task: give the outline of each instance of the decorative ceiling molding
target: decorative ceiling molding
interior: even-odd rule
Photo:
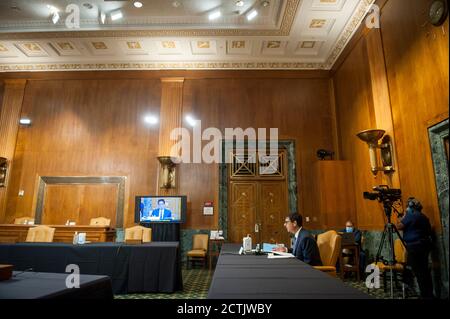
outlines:
[[[87,63],[83,64],[77,63],[70,63],[52,64],[48,63],[40,64],[0,64],[0,72],[46,71],[82,71],[105,70],[160,70],[164,69],[185,70],[233,70],[258,69],[262,70],[273,69],[279,70],[286,69],[300,70],[303,69],[307,70],[322,69],[326,69],[326,65],[313,63],[277,62],[188,62],[153,62],[151,63]]]
[[[1,40],[6,34],[0,35],[0,72],[43,71],[144,70],[211,70],[215,69],[224,70],[280,70],[284,69],[301,70],[330,70],[370,9],[374,0],[286,0],[282,22],[278,30],[239,29],[183,30],[99,31],[13,33],[14,37],[7,40]],[[277,36],[272,35],[268,36],[272,32],[278,32]]]
[[[41,32],[26,32],[0,33],[0,39],[4,40],[19,39],[29,39],[31,34],[36,39],[61,38],[81,38],[104,37],[195,37],[240,36],[288,36],[292,27],[301,0],[287,0],[282,20],[279,29],[275,30],[241,29],[214,29],[210,28],[206,29],[176,29],[154,30],[112,30],[90,31],[63,31]]]

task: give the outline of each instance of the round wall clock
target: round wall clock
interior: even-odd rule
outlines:
[[[448,13],[448,8],[447,1],[445,0],[436,0],[431,3],[431,4],[429,12],[429,21],[432,25],[437,26],[441,26],[445,21],[447,17]]]

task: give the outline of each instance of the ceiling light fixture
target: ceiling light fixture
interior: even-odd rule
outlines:
[[[56,12],[59,12],[59,8],[58,10],[55,6],[51,5],[47,5],[47,7],[52,15],[54,13]]]
[[[208,20],[214,20],[220,17],[221,16],[221,12],[222,11],[218,10],[216,11],[215,11],[209,14],[208,18],[210,19]]]
[[[123,13],[119,10],[112,12],[111,13],[111,20],[114,21],[122,18],[123,17]]]
[[[55,24],[59,21],[60,17],[59,13],[57,12],[55,12],[54,14],[53,12],[52,19],[53,24]]]
[[[248,21],[251,21],[252,20],[258,15],[258,11],[255,9],[253,9],[253,10],[249,12],[246,16]]]
[[[138,1],[135,1],[134,3],[134,7],[139,8],[141,8],[143,6],[142,2]]]
[[[173,7],[177,8],[181,6],[181,3],[178,1],[173,1],[172,4]]]
[[[100,15],[100,20],[102,24],[105,24],[106,18],[106,14],[103,12],[101,12]]]
[[[236,1],[235,5],[238,7],[242,7],[244,5],[244,1],[240,0]]]

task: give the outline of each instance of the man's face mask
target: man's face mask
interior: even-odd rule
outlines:
[[[349,233],[353,232],[353,227],[346,227],[346,232]]]

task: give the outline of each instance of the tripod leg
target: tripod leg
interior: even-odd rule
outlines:
[[[381,254],[385,239],[387,230],[387,225],[385,225],[384,228],[382,235],[382,236],[378,249],[377,254],[375,259],[375,263],[377,263],[380,259]]]
[[[390,254],[390,259],[388,263],[390,266],[390,271],[391,297],[393,300],[394,296],[394,290],[393,283],[394,285],[393,278],[393,266],[394,266],[396,262],[395,257],[394,245],[393,236],[393,224],[388,223],[388,239]]]

